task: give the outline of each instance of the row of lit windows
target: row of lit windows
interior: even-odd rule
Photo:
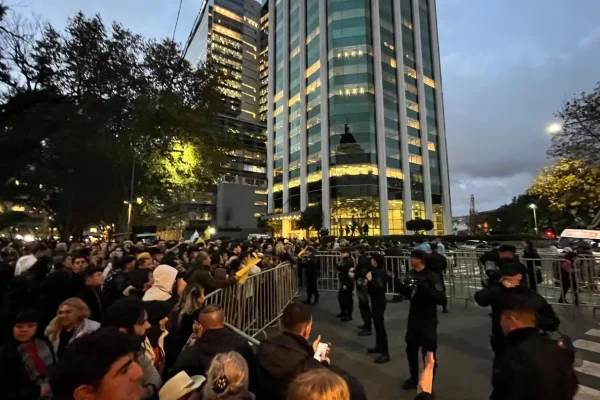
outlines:
[[[243,18],[245,22],[246,22],[252,26],[256,28],[258,28],[259,24],[255,21],[251,19],[246,16],[243,17]]]
[[[355,84],[351,85],[341,85],[346,89],[333,90],[329,95],[329,97],[338,96],[349,96],[362,95],[368,93],[374,94],[374,88],[366,88],[363,86],[359,87]]]
[[[408,120],[407,125],[416,129],[420,129],[420,122],[417,120],[413,119],[409,117],[409,118],[406,119]]]
[[[229,29],[221,25],[215,23],[214,25],[213,23],[213,30],[224,35],[237,40],[242,41],[242,35],[239,33]]]
[[[320,79],[319,79],[307,86],[306,91],[306,93],[307,95],[311,93],[321,86],[321,82]]]
[[[316,62],[309,67],[306,71],[306,78],[308,78],[314,73],[320,69],[321,63],[320,65],[320,60],[317,60]]]
[[[231,12],[231,11],[224,8],[218,6],[214,6],[213,11],[229,18],[234,20],[238,22],[242,22],[243,20],[238,14]]]
[[[227,37],[213,32],[212,39],[212,43],[217,42],[221,44],[229,46],[239,50],[241,50],[241,43],[237,41],[231,39]]]
[[[376,165],[366,164],[361,165],[358,164],[354,165],[342,165],[332,166],[330,169],[330,177],[337,177],[351,175],[351,176],[362,175],[378,175],[378,168]]]
[[[217,62],[224,65],[228,65],[239,70],[243,69],[242,68],[242,63],[236,61],[230,58],[228,58],[215,54],[212,55],[213,59]]]
[[[226,55],[233,57],[240,60],[243,58],[242,54],[240,52],[230,48],[217,42],[212,42],[211,47]]]
[[[423,157],[419,155],[409,154],[409,162],[414,164],[421,165],[423,164],[422,158]]]
[[[220,86],[219,85],[218,89],[222,94],[228,97],[232,98],[241,99],[241,94],[238,90],[234,90],[226,87]]]
[[[306,45],[308,45],[320,32],[320,28],[318,27],[314,30],[307,36],[306,41]]]
[[[300,94],[298,93],[292,97],[288,102],[288,107],[292,107],[295,104],[300,101]]]
[[[419,105],[416,103],[408,99],[406,99],[406,106],[407,108],[416,112],[419,112]]]
[[[405,65],[404,68],[404,73],[409,76],[415,79],[417,79],[417,71],[410,67]]]

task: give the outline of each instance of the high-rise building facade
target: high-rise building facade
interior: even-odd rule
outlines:
[[[439,235],[451,231],[451,211],[435,0],[270,0],[269,5],[269,51],[267,172],[269,184],[268,201],[269,213],[273,218],[282,220],[282,235],[304,234],[294,227],[298,214],[310,205],[322,205],[325,225],[333,235],[346,233],[348,226],[369,226],[369,234],[404,234],[407,220],[418,218],[434,221],[434,233]]]
[[[203,232],[208,227],[220,228],[218,215],[232,214],[227,210],[219,209],[219,188],[230,187],[229,183],[254,186],[254,196],[245,196],[237,201],[237,208],[244,207],[247,215],[261,216],[267,214],[266,143],[266,118],[262,123],[259,114],[261,84],[259,70],[260,66],[261,20],[262,5],[254,0],[203,0],[186,45],[185,52],[186,59],[196,67],[210,62],[224,75],[218,88],[225,107],[215,123],[217,131],[231,136],[225,143],[233,143],[232,147],[214,150],[224,152],[227,158],[224,163],[220,183],[202,193],[192,193],[187,201],[181,201],[163,210],[161,229],[165,231],[185,231],[188,236],[195,231]],[[256,228],[256,223],[253,227],[241,225],[242,230]],[[225,228],[236,228],[235,224]]]

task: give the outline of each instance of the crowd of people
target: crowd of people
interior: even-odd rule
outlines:
[[[319,303],[318,283],[320,266],[316,250],[333,250],[342,254],[338,267],[340,315],[342,322],[352,321],[355,291],[362,323],[358,336],[375,336],[375,346],[367,350],[378,364],[391,361],[384,316],[388,301],[386,296],[392,276],[388,275],[385,257],[409,254],[411,270],[396,285],[399,297],[410,301],[406,338],[406,352],[410,375],[401,387],[408,390],[420,389],[419,399],[433,398],[432,384],[437,364],[437,307],[448,313],[443,274],[448,265],[443,242],[420,240],[409,247],[396,243],[378,246],[379,253],[361,243],[340,239],[326,244],[301,240],[271,240],[229,242],[213,241],[192,243],[157,241],[151,244],[96,242],[23,242],[0,240],[0,399],[74,399],[79,400],[130,399],[273,399],[358,400],[368,398],[360,381],[331,362],[332,354],[319,352],[320,336],[314,339],[311,307]],[[503,400],[526,398],[571,399],[577,386],[570,353],[543,332],[557,331],[559,322],[551,307],[527,285],[528,270],[508,248],[497,248],[498,257],[488,255],[499,271],[475,297],[476,303],[492,309],[492,348],[495,352],[492,399]],[[218,304],[205,304],[206,297],[213,291],[242,283],[241,270],[251,276],[276,267],[284,261],[296,266],[300,283],[306,287],[306,300],[286,306],[281,318],[282,333],[255,346],[226,327],[225,312]],[[562,381],[549,392],[542,386],[554,380]],[[422,354],[423,370],[419,378],[419,350]],[[518,374],[527,370],[527,379]]]

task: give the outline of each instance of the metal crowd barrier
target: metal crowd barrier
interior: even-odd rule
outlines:
[[[546,299],[549,304],[564,306],[578,306],[592,308],[594,315],[600,307],[600,257],[589,255],[582,255],[575,260],[573,272],[569,273],[561,267],[563,259],[560,255],[551,256],[545,254],[539,259],[520,259],[521,263],[526,266],[529,272],[523,278],[528,285]],[[467,256],[466,254],[453,252],[447,255],[448,268],[444,276],[444,280],[447,295],[451,301],[457,301],[464,302],[465,308],[474,302],[474,294],[483,288],[483,282],[487,279],[486,268],[490,268],[479,261],[480,254]],[[321,274],[318,283],[319,290],[328,291],[339,291],[337,264],[341,259],[341,254],[323,253],[319,252]],[[393,278],[388,286],[387,295],[399,296],[397,286],[405,277],[410,268],[410,256],[386,256],[386,270]],[[531,280],[535,280],[535,285],[531,285]]]
[[[248,277],[247,281],[241,285],[237,284],[224,289],[220,289],[209,294],[205,300],[205,305],[218,304],[223,308],[226,322],[235,329],[251,337],[255,337],[263,332],[270,326],[278,321],[285,307],[292,302],[298,293],[298,283],[296,269],[288,262],[284,262],[276,267]]]

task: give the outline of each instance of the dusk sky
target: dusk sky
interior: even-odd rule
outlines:
[[[481,211],[492,209],[509,201],[528,187],[536,171],[549,162],[545,154],[550,141],[544,127],[555,120],[553,114],[566,100],[583,91],[591,91],[600,77],[600,0],[438,0],[437,5],[451,183],[453,215],[468,214],[470,194],[475,194],[477,209]],[[68,17],[80,10],[89,15],[99,13],[106,22],[116,20],[136,33],[159,38],[173,35],[179,0],[8,0],[7,4],[25,14],[34,13],[59,28],[65,25]],[[202,0],[183,0],[181,16],[175,39],[185,43]]]

